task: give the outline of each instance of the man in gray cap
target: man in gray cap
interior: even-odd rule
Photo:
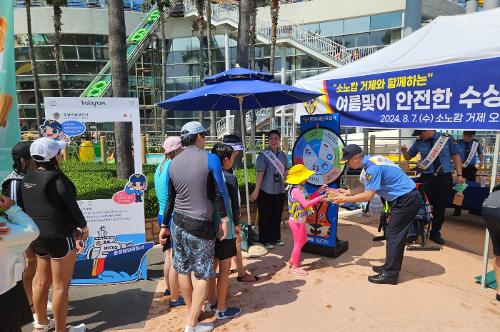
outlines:
[[[349,202],[358,202],[369,201],[377,194],[386,200],[390,207],[390,219],[385,230],[386,238],[386,263],[382,266],[374,266],[373,270],[379,274],[367,277],[370,282],[380,284],[396,284],[401,268],[403,258],[405,241],[411,224],[418,212],[422,199],[420,194],[417,190],[414,182],[396,165],[388,159],[382,156],[364,156],[361,148],[353,143],[343,147],[343,160],[350,169],[362,169],[361,180],[362,186],[348,190],[342,189],[332,190],[337,193],[332,200],[334,204],[341,204]]]
[[[184,152],[171,161],[169,173],[168,196],[160,233],[160,241],[169,235],[168,224],[173,215],[171,230],[173,245],[173,267],[179,274],[179,284],[188,309],[188,314],[185,332],[204,332],[213,330],[213,324],[198,323],[198,319],[207,296],[209,281],[215,276],[214,265],[214,248],[216,236],[222,241],[226,236],[228,219],[227,212],[230,208],[230,204],[222,173],[220,160],[217,156],[207,153],[204,149],[206,144],[205,137],[208,132],[199,122],[193,121],[185,124],[181,131],[181,143],[185,147]],[[214,225],[214,206],[218,207],[221,218],[220,227],[217,231]],[[190,274],[193,273],[197,281],[193,287]]]

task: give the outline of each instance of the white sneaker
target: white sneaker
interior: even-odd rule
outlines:
[[[68,332],[84,332],[86,331],[86,327],[83,323],[76,326],[67,326],[68,330]]]
[[[213,330],[214,329],[214,325],[211,323],[199,323],[197,326],[193,327],[186,326],[184,332],[209,332]]]
[[[50,330],[55,328],[55,322],[54,320],[47,317],[49,321],[48,322],[46,325],[39,323],[38,318],[37,320],[36,314],[33,314],[34,321],[33,324],[33,328],[38,330],[41,332],[46,332]]]
[[[214,324],[212,323],[199,323],[195,328],[194,332],[209,332],[213,330],[214,328]]]

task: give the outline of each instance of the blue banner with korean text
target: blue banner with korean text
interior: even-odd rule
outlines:
[[[348,126],[379,128],[451,129],[488,130],[500,130],[500,57],[434,66],[326,81],[327,93],[330,105],[341,114],[341,125]]]

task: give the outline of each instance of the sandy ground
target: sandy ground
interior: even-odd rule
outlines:
[[[287,269],[284,264],[291,250],[291,234],[288,229],[282,231],[286,246],[273,249],[266,257],[245,260],[246,268],[262,277],[258,283],[239,283],[232,275],[229,306],[240,306],[243,314],[231,320],[216,321],[216,331],[370,331],[500,331],[500,303],[494,299],[495,291],[490,289],[483,290],[472,278],[480,273],[484,229],[479,218],[465,214],[458,218],[449,217],[443,229],[443,237],[448,241],[441,251],[406,251],[399,285],[376,285],[368,282],[367,277],[373,274],[370,266],[382,264],[385,256],[385,242],[372,242],[372,236],[377,235],[378,218],[353,216],[341,220],[338,230],[339,238],[349,241],[349,250],[336,260],[303,253],[304,263],[310,274],[305,277],[298,277]],[[184,331],[185,308],[168,308],[168,298],[161,295],[165,285],[160,281],[144,328],[126,331]]]

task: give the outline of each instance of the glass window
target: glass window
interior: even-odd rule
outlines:
[[[401,29],[394,29],[396,30],[375,31],[370,33],[370,45],[387,45],[391,44],[400,39],[401,39]]]
[[[52,74],[56,73],[56,70],[55,61],[37,61],[38,66],[38,70],[39,74]],[[64,73],[64,68],[63,71]]]
[[[269,72],[270,67],[269,69],[270,62],[269,58],[264,58],[260,59],[256,59],[256,70],[258,71],[265,72]]]
[[[15,59],[16,61],[23,60],[30,60],[29,53],[29,49],[26,47],[22,47],[20,48],[15,48]]]
[[[316,75],[318,74],[318,69],[313,69],[309,70],[304,70],[296,71],[296,80],[298,80]]]
[[[17,62],[17,60],[15,64],[16,68],[16,74],[19,75],[27,75],[32,73],[31,70],[31,63],[29,62]]]
[[[107,47],[97,46],[95,48],[95,54],[96,60],[109,60],[109,50]]]
[[[35,47],[34,50],[36,59],[39,60],[53,60],[53,48],[51,47]]]
[[[296,67],[297,69],[301,69],[318,68],[318,60],[306,55],[302,55],[304,56],[297,56],[296,59]]]
[[[369,44],[369,35],[368,33],[364,33],[362,34],[358,34],[348,35],[344,36],[344,45],[349,48],[353,47],[357,47],[368,46]]]
[[[336,20],[338,21],[322,22],[320,24],[320,31],[321,35],[326,36],[335,36],[342,35],[344,32],[344,24],[343,20]]]
[[[306,24],[302,25],[304,28],[308,30],[316,33],[320,33],[320,24],[318,23],[313,23],[311,24]]]
[[[90,60],[94,60],[93,48],[92,47],[84,46],[78,46],[78,50],[79,58],[81,59]]]
[[[401,12],[392,12],[394,13],[389,13],[371,16],[371,25],[370,23],[371,30],[386,29],[388,28],[401,27],[402,23],[402,16]]]
[[[61,47],[62,55],[63,59],[78,59],[78,55],[76,50],[76,46],[63,46]]]
[[[177,38],[173,39],[172,48],[175,51],[179,51],[188,50],[192,49],[192,37],[188,37],[186,38]]]
[[[186,90],[190,90],[193,88],[192,79],[190,78],[176,78],[175,80],[174,78],[175,85],[175,89],[178,91]]]
[[[366,17],[361,17],[349,19],[344,20],[344,33],[348,34],[361,32],[365,32],[369,31],[370,27],[370,17],[368,16],[364,16]]]

